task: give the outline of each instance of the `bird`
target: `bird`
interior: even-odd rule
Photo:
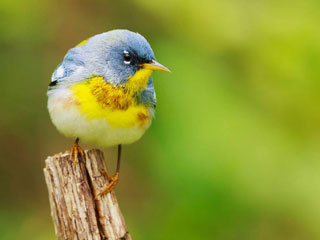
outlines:
[[[138,33],[123,29],[117,29],[95,35],[81,42],[66,53],[63,60],[56,68],[53,73],[47,91],[48,100],[47,107],[51,120],[58,131],[67,137],[76,139],[71,149],[70,159],[76,165],[80,159],[85,157],[84,150],[79,146],[79,141],[105,147],[118,146],[117,165],[115,174],[111,177],[101,169],[101,173],[107,178],[108,182],[103,188],[98,195],[109,193],[114,187],[119,179],[122,145],[130,144],[140,139],[150,126],[155,113],[156,101],[156,96],[152,76],[153,71],[157,70],[171,72],[168,68],[156,61],[154,53],[148,41]]]

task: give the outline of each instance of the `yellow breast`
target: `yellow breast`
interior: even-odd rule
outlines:
[[[103,77],[94,77],[83,82],[75,84],[71,87],[71,89],[74,99],[79,111],[89,119],[105,119],[113,128],[130,128],[138,125],[143,128],[149,124],[152,116],[150,115],[148,107],[137,102],[136,95],[141,89],[145,88],[152,71],[143,69],[139,71],[123,86],[115,86],[104,81]]]

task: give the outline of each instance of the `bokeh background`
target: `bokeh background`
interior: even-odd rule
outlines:
[[[306,240],[320,239],[320,68],[320,2],[315,0],[245,0],[158,1],[142,0],[110,1],[94,0],[20,0],[0,0],[0,240],[18,239],[47,240],[55,239],[43,173],[44,159],[49,155],[69,149],[74,141],[61,136],[51,123],[46,108],[46,89],[53,71],[68,49],[92,35],[117,28],[123,28],[139,32],[149,40],[159,61],[172,69],[172,74],[154,73],[158,101],[156,117],[150,129],[140,141],[124,148],[121,177],[116,193],[133,239],[189,239]],[[115,167],[116,148],[103,149],[111,171]]]

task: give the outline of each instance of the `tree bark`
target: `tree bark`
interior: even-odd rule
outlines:
[[[65,239],[72,240],[101,240],[105,239],[112,240],[132,240],[129,234],[115,195],[113,191],[102,196],[96,196],[108,182],[100,170],[103,169],[107,172],[103,159],[103,153],[99,150],[85,150],[86,161],[80,159],[79,164],[74,164],[70,160],[70,153],[62,153],[46,158],[44,172],[49,194],[49,198],[51,209],[51,214],[53,219],[56,235],[59,240]]]

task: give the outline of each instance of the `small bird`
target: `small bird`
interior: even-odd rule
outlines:
[[[111,176],[102,171],[109,183],[103,188],[99,195],[107,193],[111,191],[119,179],[121,152],[121,144],[130,144],[141,138],[152,122],[156,105],[156,97],[153,82],[151,75],[154,70],[170,72],[170,70],[156,61],[153,51],[146,39],[142,35],[126,30],[114,30],[96,35],[83,41],[68,51],[63,60],[54,71],[47,91],[48,99],[48,110],[52,121],[58,131],[67,137],[76,138],[71,150],[71,160],[76,164],[79,160],[79,156],[85,158],[83,149],[79,145],[79,139],[84,142],[95,144],[103,147],[118,146],[117,166],[115,175]]]

